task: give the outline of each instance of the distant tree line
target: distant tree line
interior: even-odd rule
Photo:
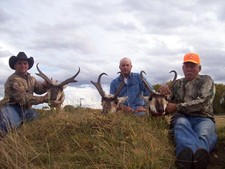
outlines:
[[[225,114],[225,85],[223,84],[216,84],[216,93],[214,101],[214,106],[215,114]]]

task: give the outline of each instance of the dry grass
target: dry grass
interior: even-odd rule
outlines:
[[[168,124],[165,119],[157,118],[152,119],[121,114],[108,115],[106,116],[100,114],[98,110],[86,109],[79,108],[71,112],[63,112],[59,113],[47,111],[40,111],[40,118],[30,123],[27,123],[17,130],[7,135],[0,143],[0,168],[9,169],[62,169],[66,168],[71,169],[81,168],[92,169],[97,168],[128,169],[148,169],[175,169],[174,164],[174,147],[169,137],[168,130]],[[222,120],[218,124],[224,125]]]
[[[220,116],[215,116],[215,119],[217,126],[218,139],[218,143],[214,151],[212,152],[210,161],[210,165],[209,165],[208,169],[225,169],[225,137],[225,115],[218,115]]]

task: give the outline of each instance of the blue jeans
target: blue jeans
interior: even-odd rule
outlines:
[[[214,122],[210,119],[208,118],[198,117],[184,116],[180,116],[178,117],[174,117],[174,118],[171,123],[173,127],[172,129],[176,146],[176,155],[186,147],[188,147],[192,149],[193,153],[195,153],[198,148],[203,148],[209,152],[211,152],[214,147],[215,146],[217,141],[216,126]]]
[[[36,117],[37,119],[37,113],[32,109],[25,109],[23,110],[19,104],[15,104],[11,105],[10,104],[3,106],[0,111],[0,131],[3,133],[8,133],[11,129],[15,129],[20,126],[23,122],[34,120]]]

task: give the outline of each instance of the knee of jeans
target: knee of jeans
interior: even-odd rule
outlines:
[[[27,110],[25,115],[26,121],[30,121],[35,119],[38,118],[38,113],[36,111],[32,110]]]
[[[34,118],[32,119],[37,119],[38,117],[38,113],[36,112],[34,112],[32,117]]]
[[[188,118],[187,120],[185,117],[178,117],[178,118],[174,120],[174,124],[177,125],[185,125],[189,124]]]

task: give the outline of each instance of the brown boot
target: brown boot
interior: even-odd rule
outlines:
[[[208,151],[202,148],[199,148],[195,153],[193,159],[194,169],[207,169],[207,165],[209,164],[210,158]]]
[[[192,169],[192,163],[193,153],[191,149],[187,147],[185,148],[179,153],[175,162],[177,169]]]

